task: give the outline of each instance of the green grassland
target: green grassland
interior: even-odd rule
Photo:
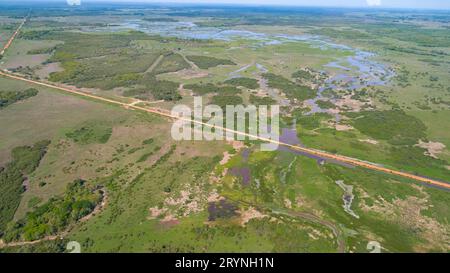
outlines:
[[[21,252],[64,251],[65,239],[81,242],[83,252],[364,252],[369,241],[380,241],[384,252],[449,252],[448,192],[404,179],[329,162],[322,164],[317,160],[286,151],[261,152],[257,143],[248,142],[240,149],[227,142],[187,141],[175,142],[170,135],[171,122],[164,118],[0,77],[0,187],[10,194],[2,196],[0,230],[3,241],[32,240],[65,232],[64,241],[45,241],[34,246],[0,248],[0,252]],[[107,15],[101,10],[76,11],[64,19],[65,11],[35,11],[47,20],[30,19],[17,40],[1,61],[0,67],[35,78],[46,65],[53,64],[61,68],[47,73],[51,82],[76,86],[100,96],[128,102],[139,99],[141,104],[169,109],[176,103],[193,104],[190,92],[222,107],[228,104],[274,104],[276,99],[259,91],[278,90],[292,103],[283,110],[282,124],[294,125],[301,143],[306,146],[382,164],[388,167],[450,182],[450,125],[448,121],[450,94],[450,56],[448,31],[431,14],[425,22],[414,17],[398,23],[373,12],[371,22],[361,21],[361,17],[345,14],[280,16],[276,13],[250,14],[243,19],[211,16],[204,10],[201,17],[188,11],[176,16],[154,17],[152,11],[142,11],[144,15],[131,15],[125,11],[111,9]],[[336,69],[323,67],[329,62],[352,55],[351,51],[326,48],[302,41],[289,41],[261,46],[259,41],[243,38],[231,40],[198,40],[156,36],[133,30],[110,31],[116,21],[137,17],[153,23],[196,20],[201,25],[228,27],[259,32],[321,35],[332,41],[376,53],[373,58],[392,67],[396,75],[385,85],[372,86],[361,90],[330,90],[317,103],[321,108],[339,111],[339,125],[346,127],[338,130],[333,112],[305,115],[309,110],[303,101],[316,97],[319,83],[327,76],[338,73]],[[370,107],[353,110],[337,106],[336,102],[347,94],[360,104],[370,102]],[[446,146],[432,158],[425,148],[416,146],[420,142],[441,142]],[[104,189],[105,207],[86,221],[80,220],[101,202],[97,189]],[[13,24],[0,17],[0,33],[11,33]],[[350,195],[340,185],[352,186],[351,215],[344,204]],[[417,27],[430,20],[436,22],[435,26]],[[165,100],[154,105],[147,101]],[[28,96],[31,87],[37,90]]]

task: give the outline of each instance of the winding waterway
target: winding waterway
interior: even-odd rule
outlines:
[[[325,50],[334,49],[348,52],[347,56],[339,57],[323,66],[323,71],[330,75],[329,79],[323,83],[319,90],[319,94],[317,98],[308,102],[312,107],[314,112],[319,112],[323,111],[315,103],[318,99],[323,99],[322,92],[327,89],[331,89],[336,90],[343,86],[348,90],[355,90],[370,86],[384,85],[394,76],[394,72],[387,65],[377,61],[374,53],[368,52],[345,45],[336,43],[327,38],[322,36],[305,34],[301,35],[275,34],[270,34],[245,30],[239,30],[215,27],[207,27],[199,26],[192,22],[149,22],[137,19],[130,19],[113,26],[108,27],[108,31],[122,31],[128,29],[138,30],[153,35],[158,35],[168,37],[174,37],[188,39],[213,40],[231,41],[242,39],[253,41],[252,47],[258,47],[286,43],[298,42],[307,43],[311,46]],[[236,76],[240,72],[251,66],[244,66],[232,76]],[[89,31],[104,31],[104,28],[94,28]]]

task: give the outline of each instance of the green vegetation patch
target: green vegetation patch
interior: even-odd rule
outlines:
[[[149,152],[142,155],[136,162],[139,163],[146,161],[148,158],[152,156],[162,148],[158,146],[157,146],[155,147],[154,147],[152,151]]]
[[[253,105],[259,106],[260,105],[272,105],[276,103],[276,101],[270,97],[268,96],[262,97],[251,94],[249,100],[249,102]]]
[[[332,117],[330,114],[326,113],[316,113],[309,115],[305,115],[300,113],[296,113],[295,118],[296,116],[297,123],[301,125],[303,129],[312,130],[320,128],[321,126],[322,121],[325,121],[331,119]]]
[[[426,48],[441,47],[450,47],[450,35],[447,29],[443,28],[439,28],[419,27],[415,24],[390,24],[384,22],[380,24],[363,24],[359,27],[368,32],[372,35],[376,37],[383,37],[390,38],[406,42],[410,42]]]
[[[65,61],[73,59],[82,59],[100,56],[112,55],[120,53],[124,51],[123,48],[129,47],[132,41],[141,40],[149,40],[154,38],[142,32],[135,31],[131,31],[124,33],[108,33],[104,34],[94,33],[86,33],[63,31],[39,30],[34,31],[25,31],[20,34],[22,39],[35,40],[48,40],[63,41],[64,43],[57,46],[55,54],[52,57],[52,61]]]
[[[181,99],[181,96],[178,91],[179,84],[175,82],[164,80],[159,80],[153,75],[148,74],[141,77],[139,74],[139,78],[136,83],[140,86],[145,86],[143,87],[135,87],[131,89],[124,91],[122,95],[129,97],[133,97],[138,99],[147,100],[153,99],[171,101],[176,101]]]
[[[0,168],[0,235],[5,228],[7,223],[12,220],[15,212],[20,202],[22,194],[24,190],[23,183],[26,179],[25,176],[31,174],[38,166],[41,160],[45,154],[50,141],[45,140],[37,143],[33,146],[16,147],[12,151],[12,161],[3,168]]]
[[[307,80],[309,81],[314,79],[314,75],[309,71],[303,70],[298,70],[292,74],[292,78],[300,80]]]
[[[23,91],[0,91],[0,109],[19,101],[35,96],[38,94],[38,90],[34,88],[30,88]]]
[[[334,104],[332,102],[323,100],[319,100],[315,102],[317,103],[316,104],[322,109],[331,109],[336,108]]]
[[[49,81],[68,83],[79,87],[96,88],[110,90],[119,87],[126,87],[131,88],[123,95],[146,100],[153,98],[172,101],[181,99],[178,90],[179,83],[157,80],[155,74],[178,71],[190,67],[181,55],[174,53],[168,53],[167,49],[159,49],[150,53],[135,46],[134,42],[149,40],[156,43],[163,43],[160,37],[150,36],[140,32],[134,32],[103,34],[89,34],[52,31],[30,31],[22,34],[24,39],[49,40],[56,40],[65,42],[56,46],[49,62],[60,62],[65,71],[50,73]],[[146,73],[149,69],[161,55],[165,55],[161,62],[153,69],[152,74]]]
[[[143,100],[149,100],[153,99],[171,101],[176,101],[181,99],[181,95],[178,92],[177,88],[178,84],[168,81],[159,81],[155,80],[155,85],[152,87],[139,88],[135,88],[128,90],[124,91],[123,95],[127,97],[131,97]]]
[[[187,56],[186,58],[196,64],[199,68],[203,69],[207,69],[213,67],[215,67],[221,65],[236,65],[235,63],[230,60],[216,58],[214,57],[204,56],[200,56],[190,55],[192,56]]]
[[[407,146],[395,147],[395,146],[390,148],[389,152],[389,156],[394,165],[407,170],[416,174],[423,174],[431,176],[437,179],[448,180],[448,171],[441,167],[449,164],[446,161],[439,159],[434,158],[424,155],[424,149],[419,147],[413,146]]]
[[[65,193],[63,197],[56,197],[49,200],[49,201],[32,212],[27,214],[24,218],[13,224],[9,225],[3,238],[7,242],[21,240],[30,241],[37,240],[50,235],[54,235],[66,229],[70,224],[74,223],[82,218],[92,212],[101,199],[101,194],[87,187],[85,181],[79,179],[68,185]]]
[[[171,72],[175,72],[184,69],[189,68],[190,66],[184,59],[181,55],[175,53],[171,53],[167,55],[163,57],[163,59],[156,67],[152,72],[152,73],[157,74],[167,73]]]
[[[424,139],[426,136],[426,131],[427,127],[418,119],[412,116],[408,115],[404,112],[399,110],[390,110],[386,111],[365,111],[358,114],[350,114],[355,118],[353,122],[354,127],[364,134],[376,139],[387,140],[393,144],[398,144],[409,145],[417,143],[419,139]]]
[[[233,78],[226,81],[223,83],[235,86],[241,86],[250,89],[255,89],[259,88],[259,84],[257,80],[252,78],[241,77],[239,78]]]
[[[49,79],[55,82],[63,82],[80,86],[95,88],[99,88],[107,90],[115,87],[124,86],[135,83],[140,78],[134,73],[142,73],[146,71],[157,58],[159,54],[151,54],[127,52],[120,52],[116,54],[104,56],[98,58],[84,59],[80,60],[76,59],[63,60],[67,57],[65,57],[61,60],[64,71],[51,73]],[[54,61],[59,61],[59,57],[53,57]],[[54,56],[58,56],[56,53]]]
[[[67,137],[77,143],[84,144],[100,143],[102,144],[107,143],[112,133],[112,128],[108,126],[98,123],[91,123],[85,125],[80,128],[76,129],[73,131],[66,134],[66,138]]]
[[[227,105],[233,105],[231,106],[241,105],[243,104],[243,100],[242,98],[238,96],[221,95],[217,95],[212,98],[211,103],[212,104],[220,106],[223,109],[225,109]]]
[[[155,99],[160,100],[176,101],[181,99],[181,96],[178,91],[179,84],[174,82],[163,80],[158,80],[154,77],[150,76],[147,76],[143,81],[145,86],[146,86],[151,89],[151,93]]]
[[[288,98],[293,99],[304,100],[311,99],[317,96],[317,92],[310,88],[305,86],[299,85],[279,75],[274,74],[270,73],[267,73],[263,75],[268,81],[269,87],[278,89],[284,92]]]

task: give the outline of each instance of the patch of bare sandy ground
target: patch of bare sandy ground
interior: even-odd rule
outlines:
[[[359,139],[360,142],[363,142],[368,143],[374,145],[380,144],[379,143],[379,142],[375,140],[371,139]]]
[[[343,124],[336,124],[335,129],[338,131],[348,131],[354,129],[352,126]]]
[[[245,147],[244,142],[240,141],[231,141],[230,143],[235,151],[238,152],[243,148]],[[231,158],[234,154],[231,154],[227,151],[226,150],[223,154],[223,159],[220,161],[220,165],[225,165]]]
[[[197,78],[204,78],[208,76],[209,74],[209,73],[205,71],[201,71],[193,69],[185,69],[175,72],[170,72],[166,74],[168,75],[175,76],[181,79],[185,80]]]
[[[252,207],[251,207],[246,210],[241,210],[240,213],[240,225],[243,226],[251,220],[254,219],[261,219],[269,216],[264,214]]]
[[[424,142],[421,140],[419,140],[419,143],[414,146],[416,146],[425,149],[424,155],[432,157],[436,159],[438,159],[438,154],[442,153],[446,147],[444,144],[437,142],[431,142],[433,141],[428,142]]]

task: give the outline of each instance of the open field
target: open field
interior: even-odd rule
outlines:
[[[0,115],[0,176],[2,180],[16,165],[27,170],[5,184],[15,194],[3,199],[9,210],[1,208],[9,224],[2,239],[19,245],[4,248],[0,242],[0,251],[63,251],[56,235],[80,242],[84,252],[367,252],[368,241],[380,241],[383,252],[449,252],[448,191],[418,183],[406,178],[373,170],[379,168],[428,177],[434,181],[450,182],[450,124],[448,120],[450,100],[450,38],[442,16],[426,12],[409,16],[396,13],[381,14],[374,11],[364,15],[351,10],[323,13],[319,8],[314,16],[301,9],[290,12],[279,10],[252,12],[228,7],[215,10],[196,8],[186,11],[173,7],[163,10],[142,10],[134,14],[121,9],[96,8],[74,11],[35,9],[15,40],[0,61],[0,68],[19,77],[0,77],[1,106]],[[235,142],[173,141],[170,134],[171,118],[162,109],[170,110],[175,104],[193,105],[193,95],[200,95],[206,101],[223,107],[227,104],[281,104],[282,142],[288,144],[273,152],[261,152],[256,141]],[[3,9],[0,13],[0,45],[4,44],[4,35],[11,36],[21,20],[10,18]],[[70,206],[73,217],[68,220],[52,214],[48,208],[59,208],[66,197],[73,201]],[[341,155],[356,158],[363,165],[373,166],[372,170],[355,167]],[[40,144],[47,144],[40,157],[26,155]],[[59,224],[52,230],[45,219],[57,217]],[[48,80],[49,87],[19,80]],[[46,228],[34,226],[29,217],[37,217]],[[312,149],[327,151],[323,155],[311,153]],[[22,14],[19,9],[10,11],[11,16]],[[76,88],[84,93],[67,94]],[[36,240],[32,246],[19,243]],[[30,87],[37,90],[27,96]],[[363,160],[383,165],[367,164]]]

